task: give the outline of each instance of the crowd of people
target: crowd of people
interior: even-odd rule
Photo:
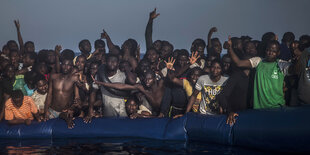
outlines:
[[[35,44],[31,41],[23,42],[19,21],[14,21],[17,30],[18,42],[11,40],[2,48],[0,60],[0,105],[1,110],[0,119],[5,120],[10,124],[31,124],[32,120],[43,121],[55,118],[65,119],[69,129],[74,127],[74,118],[79,117],[83,118],[86,123],[90,123],[93,117],[129,117],[133,119],[138,118],[167,117],[174,118],[181,117],[188,112],[210,115],[227,114],[227,124],[234,125],[238,112],[248,109],[254,109],[277,108],[285,106],[297,106],[310,103],[310,73],[309,69],[310,63],[310,35],[303,35],[296,41],[293,32],[286,32],[279,44],[277,35],[272,32],[265,33],[260,41],[254,40],[249,36],[233,37],[228,36],[228,40],[223,45],[218,38],[213,38],[212,34],[217,32],[217,28],[213,27],[209,31],[206,42],[199,38],[193,41],[189,49],[175,49],[170,42],[163,40],[152,41],[153,22],[159,15],[154,9],[150,14],[145,32],[146,52],[141,60],[140,55],[140,48],[136,40],[128,39],[120,46],[114,44],[107,32],[103,30],[101,39],[94,41],[94,53],[89,40],[82,40],[79,44],[80,55],[76,56],[73,50],[63,49],[60,45],[56,45],[54,50],[43,49],[35,53]],[[223,49],[227,50],[227,54],[222,55]],[[106,44],[108,49],[106,53]]]

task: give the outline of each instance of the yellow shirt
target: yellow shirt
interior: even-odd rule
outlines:
[[[189,98],[191,96],[193,92],[193,88],[190,84],[190,83],[187,79],[183,79],[183,88],[186,92],[186,93]],[[201,92],[199,92],[199,94],[197,96],[196,100],[193,105],[192,110],[194,112],[198,112],[199,106],[201,99]]]

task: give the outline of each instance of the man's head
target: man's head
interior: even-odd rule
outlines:
[[[17,50],[18,52],[19,48],[17,42],[13,40],[10,40],[6,43],[8,44],[6,44],[10,51],[13,50]]]
[[[69,49],[66,49],[62,51],[60,55],[60,61],[64,60],[62,59],[72,60],[72,62],[75,56],[74,52],[73,51]]]
[[[130,97],[125,104],[126,111],[128,116],[132,115],[133,114],[137,113],[137,112],[139,109],[139,101],[135,95],[131,97]]]
[[[126,70],[127,67],[131,72],[132,70],[132,68],[129,62],[127,61],[121,61],[119,65],[119,67],[120,71],[125,72]]]
[[[15,69],[14,65],[9,64],[9,65],[6,66],[4,72],[4,76],[10,79],[13,79],[15,76]]]
[[[32,66],[33,66],[37,58],[37,54],[34,52],[29,52],[25,53],[23,60],[23,64],[25,67]]]
[[[81,55],[77,57],[75,64],[75,67],[76,65],[79,71],[84,71],[86,62],[86,57],[83,55]]]
[[[7,45],[4,45],[2,48],[2,52],[0,53],[6,55],[4,56],[9,56],[10,51]]]
[[[211,62],[210,75],[211,78],[215,78],[222,75],[222,65],[220,61],[221,60],[216,59]]]
[[[122,45],[121,50],[124,55],[124,53],[128,53],[132,56],[135,57],[137,48],[137,44],[138,45],[136,40],[129,38],[131,39],[126,40]]]
[[[272,41],[270,41],[267,45],[265,53],[266,51],[266,61],[271,62],[277,61],[276,60],[280,53],[280,45],[278,41],[274,40]]]
[[[191,53],[196,52],[196,50],[199,54],[201,58],[204,58],[204,50],[206,46],[206,45],[205,41],[199,38],[197,39],[195,39],[192,44],[191,49]]]
[[[98,49],[100,53],[105,53],[106,52],[105,49],[105,42],[103,40],[99,39],[97,40],[96,40],[94,44],[95,50],[97,50]]]
[[[163,59],[165,59],[171,56],[174,48],[172,44],[171,44],[167,41],[162,41],[162,46],[160,52],[160,57]]]
[[[25,52],[35,52],[35,46],[33,42],[32,41],[28,41],[24,44],[24,48]]]
[[[89,72],[90,70],[90,75],[95,76],[97,74],[98,68],[100,64],[101,63],[97,61],[93,61],[92,63],[91,61],[90,68]]]
[[[56,60],[55,52],[53,50],[49,50],[45,53],[47,54],[46,61],[46,63],[50,65],[55,64]]]
[[[188,73],[188,77],[187,77],[189,82],[190,82],[192,86],[196,86],[195,85],[198,79],[201,75],[202,73],[202,69],[199,67],[195,67],[191,69],[190,69]]]
[[[106,64],[108,71],[116,71],[119,67],[119,59],[118,55],[112,54],[108,53],[110,54],[107,54],[106,60]]]
[[[42,79],[39,79],[36,83],[37,92],[40,94],[42,94],[42,95],[47,93],[48,88],[48,84],[46,80],[44,78],[40,78]]]
[[[231,38],[232,43],[232,47],[234,51],[242,52],[243,48],[242,41],[242,39],[237,37],[232,37],[234,38]]]
[[[79,42],[79,48],[82,53],[89,54],[91,51],[91,44],[89,40],[85,39]]]
[[[160,40],[156,40],[152,45],[152,47],[156,49],[158,51],[160,51],[162,47],[162,41]]]
[[[142,59],[139,63],[136,70],[137,70],[138,75],[141,76],[146,72],[146,71],[151,69],[151,65],[149,61],[146,59]]]
[[[212,51],[219,55],[221,54],[222,50],[222,46],[220,40],[217,38],[212,38],[211,41],[212,47]]]
[[[247,57],[251,57],[249,58],[256,56],[257,56],[257,49],[254,43],[255,42],[250,41],[248,42],[246,42],[244,46],[244,56]]]
[[[24,80],[27,85],[29,89],[34,89],[36,80],[36,76],[38,75],[36,72],[32,71],[28,72],[26,72],[24,76]]]
[[[21,90],[13,90],[11,94],[11,97],[13,105],[18,108],[22,106],[23,102],[24,95],[23,94]]]
[[[305,51],[303,50],[307,48],[310,47],[310,36],[308,35],[302,35],[299,39],[299,46],[298,47],[300,51]]]
[[[155,73],[151,70],[147,70],[144,74],[144,79],[143,77],[144,85],[148,88],[152,87],[155,83],[156,81],[156,77]]]
[[[283,42],[281,43],[287,43],[285,44],[290,45],[295,39],[295,35],[291,32],[288,32],[284,33],[284,34],[281,41]]]
[[[19,63],[20,57],[17,50],[11,50],[9,56],[11,63],[12,64],[14,64]]]
[[[177,64],[182,67],[189,63],[189,54],[187,50],[183,49],[181,50],[179,50],[177,57]]]
[[[156,49],[155,48],[151,48],[147,50],[146,53],[145,57],[152,63],[154,63],[158,61],[159,55]]]
[[[73,66],[73,62],[71,60],[65,59],[64,59],[61,64],[62,73],[65,74],[67,74],[71,72]]]
[[[38,62],[40,63],[36,63],[34,68],[37,73],[40,73],[38,74],[45,76],[43,75],[48,74],[48,68],[45,62]]]
[[[230,72],[231,64],[232,60],[230,56],[228,54],[224,54],[226,55],[223,55],[222,60],[223,68],[223,72],[227,74]]]

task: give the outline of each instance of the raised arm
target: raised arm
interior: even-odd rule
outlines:
[[[153,43],[152,38],[153,21],[154,19],[160,15],[161,14],[157,14],[156,12],[156,8],[151,12],[150,13],[149,18],[146,28],[145,33],[146,47],[147,49],[151,48]]]
[[[168,62],[166,61],[164,61],[166,65],[167,69],[167,76],[172,83],[173,81],[173,83],[178,85],[183,86],[183,81],[175,77],[175,71],[174,73],[175,68],[174,70],[173,66],[175,62],[175,58],[174,60],[172,56],[171,58],[168,58]]]
[[[60,64],[60,52],[62,49],[61,45],[56,45],[55,48],[55,62],[56,66],[55,64],[56,68],[56,72],[59,73],[60,73],[60,67],[61,69]]]
[[[101,39],[106,39],[107,45],[110,51],[113,51],[115,47],[115,46],[109,36],[105,30],[104,29],[102,34],[101,32]]]
[[[19,20],[14,20],[15,26],[17,31],[17,35],[20,48],[20,54],[24,54],[24,45],[22,37],[20,30],[20,27]]]
[[[232,45],[231,37],[229,36],[227,43],[228,43],[228,52],[235,64],[239,67],[252,68],[252,66],[250,60],[243,60],[239,59],[239,57],[237,56],[233,50]]]
[[[216,32],[217,32],[217,28],[216,27],[212,27],[209,31],[207,39],[207,49],[210,50],[208,49],[212,48],[211,38],[213,33]]]

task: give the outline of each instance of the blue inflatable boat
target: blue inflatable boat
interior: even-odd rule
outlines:
[[[89,124],[85,124],[82,119],[76,119],[74,129],[68,129],[65,121],[58,119],[53,119],[46,122],[38,123],[34,122],[31,126],[23,125],[17,125],[11,126],[4,122],[0,123],[0,136],[1,140],[10,139],[14,139],[18,140],[25,139],[39,139],[46,138],[50,139],[61,138],[120,138],[128,137],[131,138],[146,138],[163,140],[192,141],[196,141],[254,148],[273,151],[290,152],[310,152],[310,106],[303,106],[299,107],[288,107],[276,109],[260,110],[248,110],[240,113],[237,122],[231,127],[226,124],[226,115],[209,116],[190,113],[178,119],[159,118],[145,119],[136,119],[132,120],[128,118],[99,118],[95,119]]]

